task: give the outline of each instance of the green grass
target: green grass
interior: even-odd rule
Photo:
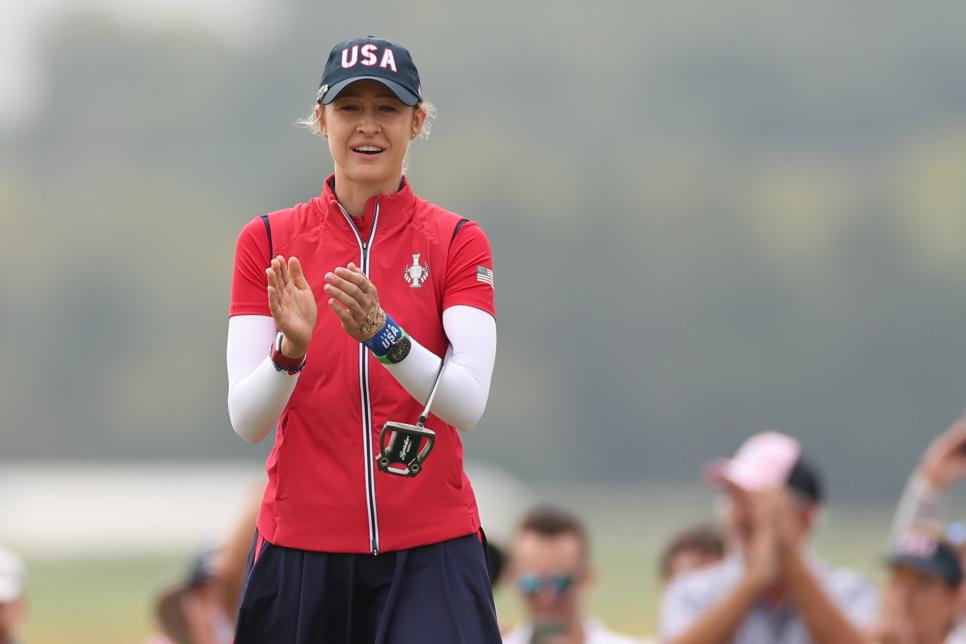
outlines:
[[[43,559],[27,559],[29,613],[23,636],[27,642],[45,644],[85,644],[134,643],[142,641],[151,631],[151,603],[153,594],[167,581],[184,568],[183,557],[174,555],[160,555],[116,558],[98,557]]]
[[[590,597],[590,612],[617,630],[642,636],[656,631],[658,592],[656,561],[666,540],[678,529],[710,515],[711,497],[702,490],[584,489],[551,491],[541,496],[581,512],[592,529],[593,560],[600,579]],[[127,644],[140,642],[152,631],[151,602],[156,591],[183,570],[187,553],[108,558],[103,556],[91,558],[28,559],[28,588],[31,610],[23,635],[27,642],[45,644]],[[866,571],[876,582],[883,578],[876,559],[885,539],[892,508],[842,508],[833,506],[819,526],[814,549],[830,562]],[[496,597],[500,620],[510,625],[520,619],[520,607],[509,587],[499,587]]]

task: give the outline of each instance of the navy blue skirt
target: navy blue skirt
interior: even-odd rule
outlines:
[[[492,596],[483,544],[476,535],[379,555],[314,552],[273,545],[256,537],[240,602],[234,644],[497,644],[501,642]]]

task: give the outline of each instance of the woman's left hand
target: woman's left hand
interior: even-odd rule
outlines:
[[[379,303],[377,289],[364,273],[352,262],[345,267],[339,267],[325,275],[324,292],[329,296],[328,305],[339,319],[345,331],[356,340],[363,342],[373,337],[380,328],[385,319]]]

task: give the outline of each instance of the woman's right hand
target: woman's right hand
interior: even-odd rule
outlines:
[[[277,327],[284,335],[281,351],[283,355],[292,358],[300,358],[305,354],[312,337],[317,315],[317,305],[315,296],[305,278],[299,260],[295,257],[290,257],[287,261],[280,255],[272,260],[271,265],[266,271],[268,278],[268,293],[269,307]]]

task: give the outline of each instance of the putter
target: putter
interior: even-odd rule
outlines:
[[[403,477],[415,477],[422,469],[424,462],[431,452],[435,442],[435,432],[425,427],[433,401],[438,389],[445,366],[445,356],[442,361],[429,397],[416,425],[391,421],[385,423],[380,432],[380,453],[377,459],[377,465],[380,471]]]

